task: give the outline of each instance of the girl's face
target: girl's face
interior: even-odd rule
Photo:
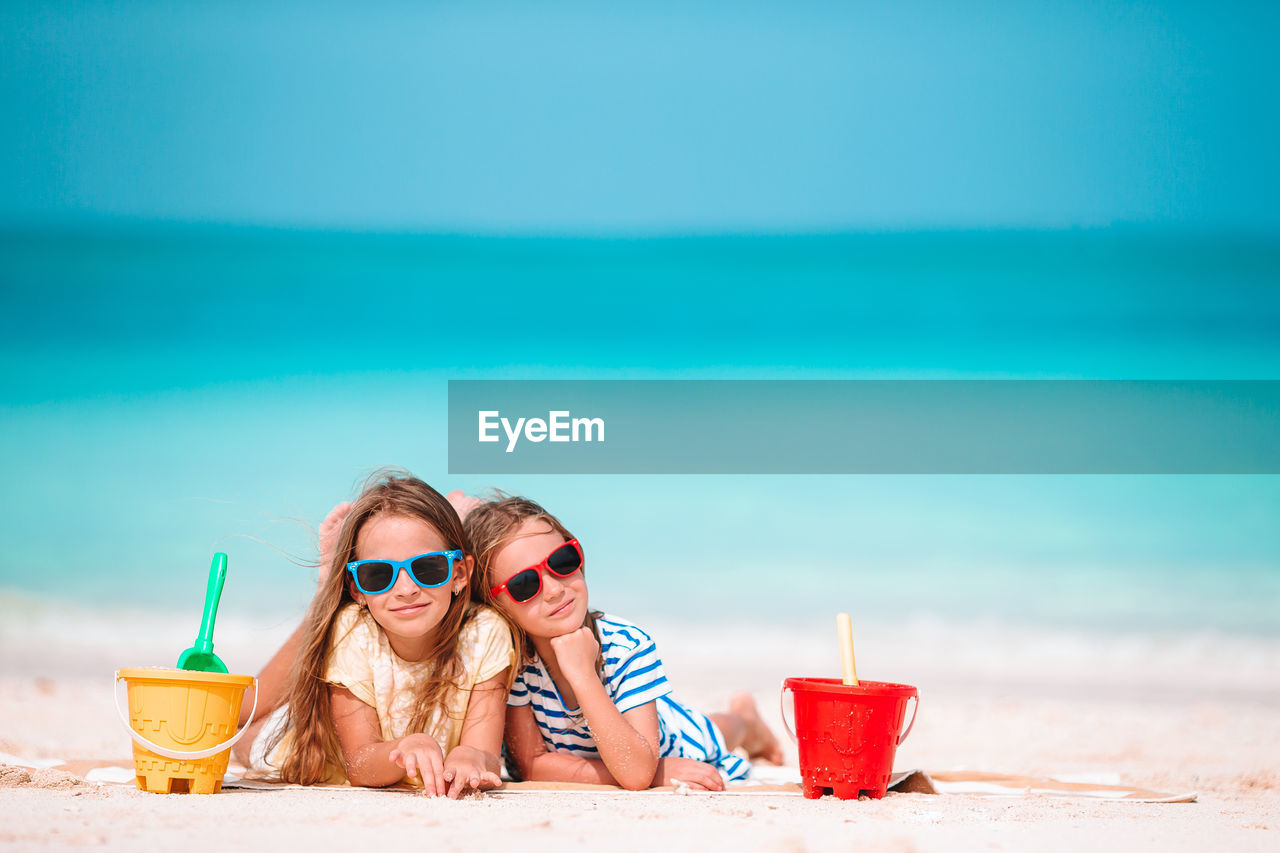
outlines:
[[[472,559],[468,556],[454,562],[452,577],[444,586],[432,588],[420,587],[406,570],[400,570],[392,589],[380,594],[366,595],[354,589],[355,600],[367,606],[370,613],[387,635],[396,654],[408,660],[416,660],[424,653],[434,631],[446,614],[454,595],[465,593]],[[355,560],[383,559],[403,561],[425,553],[448,550],[449,546],[434,527],[421,519],[397,515],[377,515],[365,522],[356,539]]]
[[[572,632],[584,624],[588,609],[587,587],[581,570],[562,578],[543,568],[541,572],[541,590],[528,601],[515,602],[505,590],[497,595],[497,604],[532,638],[550,638]],[[488,582],[491,587],[499,586],[519,572],[536,565],[565,543],[565,539],[544,521],[530,518],[519,527],[513,537],[494,557]]]

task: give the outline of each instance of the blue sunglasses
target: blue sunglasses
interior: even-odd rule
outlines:
[[[454,561],[463,558],[462,550],[450,550],[421,554],[404,561],[384,560],[364,560],[347,563],[347,569],[352,575],[358,590],[365,595],[377,595],[389,591],[395,584],[402,570],[406,570],[417,585],[424,588],[437,588],[446,584],[451,580]]]

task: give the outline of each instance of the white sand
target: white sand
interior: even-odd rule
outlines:
[[[556,793],[493,795],[452,803],[394,791],[230,790],[214,796],[150,795],[123,786],[81,784],[54,770],[0,773],[0,845],[7,849],[75,848],[225,850],[230,845],[255,849],[413,848],[690,850],[989,849],[1274,850],[1280,841],[1280,673],[1272,645],[1208,638],[1169,654],[1169,641],[1151,637],[1087,641],[1044,633],[1017,636],[994,629],[955,630],[917,624],[896,634],[879,630],[861,646],[863,677],[915,682],[923,694],[919,720],[896,765],[939,771],[969,769],[1036,775],[1091,776],[1173,793],[1199,791],[1195,804],[1142,804],[1028,797],[894,795],[880,801],[807,800],[788,796]],[[34,758],[128,758],[128,740],[112,707],[110,673],[115,667],[172,663],[147,655],[184,642],[164,629],[147,641],[122,628],[99,644],[45,633],[39,643],[28,642],[37,628],[28,621],[24,629],[0,628],[0,752]],[[754,690],[769,719],[777,723],[777,685],[784,676],[831,673],[833,657],[802,633],[745,625],[731,643],[724,633],[655,628],[673,681],[684,699],[712,711],[740,686]],[[255,667],[288,625],[225,631],[244,642],[219,644],[219,653]]]

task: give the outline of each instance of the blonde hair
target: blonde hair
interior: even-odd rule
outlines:
[[[517,530],[527,521],[542,521],[566,541],[576,538],[557,518],[531,499],[495,491],[492,500],[481,504],[470,511],[464,521],[464,527],[474,547],[476,582],[474,586],[482,602],[506,614],[490,591],[494,585],[493,566],[496,556],[514,537]],[[509,619],[517,652],[520,658],[512,672],[518,672],[536,656],[531,640],[513,619]],[[601,611],[590,610],[583,621],[599,639],[600,634],[596,623]],[[603,656],[597,657],[597,672],[603,674]]]
[[[289,677],[287,721],[267,744],[267,755],[287,736],[292,741],[279,769],[280,780],[303,785],[324,781],[331,767],[345,766],[334,726],[325,674],[338,612],[355,601],[355,590],[345,566],[355,559],[356,540],[364,525],[377,516],[399,516],[420,520],[430,525],[444,539],[447,548],[473,553],[471,543],[454,509],[438,491],[405,472],[384,469],[370,477],[344,520],[326,576],[304,620],[304,637]],[[425,731],[437,709],[446,707],[447,695],[456,688],[464,672],[457,642],[459,633],[478,609],[477,585],[467,578],[468,591],[453,596],[436,630],[426,659],[434,663],[433,672],[419,685],[409,732]]]

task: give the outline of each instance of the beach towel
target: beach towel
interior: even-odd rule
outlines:
[[[1123,784],[1113,775],[1082,777],[1065,774],[1059,778],[973,771],[927,771],[916,769],[895,772],[890,779],[890,794],[998,797],[1031,797],[1038,796],[1137,803],[1189,803],[1197,800],[1197,792],[1167,793]],[[798,771],[795,767],[755,764],[751,779],[729,784],[723,792],[696,791],[686,786],[666,786],[633,793],[617,786],[551,782],[508,782],[487,794],[496,796],[548,795],[582,793],[649,796],[658,795],[741,796],[802,796]],[[135,784],[131,759],[79,759],[63,761],[56,759],[29,759],[0,753],[0,766],[30,770],[53,769],[96,784]],[[223,790],[238,788],[264,790],[305,787],[271,782],[254,776],[234,763],[223,783]],[[420,789],[396,785],[383,790],[420,794]],[[342,790],[347,786],[317,786],[329,791]],[[3,778],[18,780],[22,775],[10,773]],[[6,781],[11,785],[23,784],[18,781]]]

